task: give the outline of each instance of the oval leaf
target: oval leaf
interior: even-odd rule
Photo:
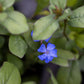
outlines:
[[[58,58],[54,58],[52,61],[52,63],[65,67],[68,67],[69,65],[68,60],[57,57]]]
[[[36,40],[44,40],[48,38],[58,29],[59,25],[57,21],[55,19],[55,15],[49,15],[44,17],[43,17],[38,20],[35,24],[34,32],[33,35],[33,39]]]
[[[75,59],[76,57],[72,52],[65,50],[61,49],[57,49],[57,56],[64,59],[71,60]]]
[[[14,4],[15,0],[0,0],[0,3],[3,9],[4,10],[10,7]]]
[[[13,36],[11,35],[9,39],[9,50],[15,55],[21,58],[24,56],[27,50],[27,45],[23,39],[19,36]]]
[[[4,62],[4,63],[0,70],[0,84],[21,84],[21,80],[19,71],[18,70],[13,64],[6,62]]]
[[[5,13],[0,13],[0,21],[1,23],[6,20],[7,16],[7,14]]]
[[[84,6],[80,7],[78,9],[74,10],[70,17],[70,20],[68,21],[69,25],[71,25],[73,27],[79,27],[84,28]]]
[[[5,25],[5,27],[10,33],[15,34],[20,34],[25,32],[28,31],[28,27],[26,19],[24,15],[19,12],[15,11],[12,11],[7,13],[8,17],[6,19],[2,24],[4,27]]]
[[[81,75],[78,62],[76,61],[74,62],[72,62],[70,67],[64,67],[60,68],[58,72],[57,77],[58,84],[81,84]]]
[[[57,55],[58,57],[53,59],[52,62],[53,63],[61,66],[68,67],[69,66],[69,62],[67,61],[72,60],[74,60],[78,57],[71,52],[66,50],[61,49],[57,49]]]
[[[24,69],[23,64],[22,60],[15,56],[9,53],[7,55],[7,61],[15,65],[22,74],[23,72],[23,67]]]

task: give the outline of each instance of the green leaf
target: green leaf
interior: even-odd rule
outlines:
[[[15,65],[22,74],[23,72],[23,67],[24,69],[23,64],[22,60],[17,57],[13,55],[8,53],[7,56],[7,61]]]
[[[6,9],[6,12],[13,11],[14,11],[14,7],[12,5],[10,8]]]
[[[77,34],[77,33],[72,31],[69,35],[69,37],[71,40],[75,40],[75,38]]]
[[[74,60],[78,57],[71,52],[66,50],[61,49],[57,49],[57,55],[58,57],[53,59],[52,62],[53,63],[61,66],[68,67],[69,66],[69,62],[67,61],[72,60]]]
[[[53,11],[52,10],[56,9],[54,5],[49,5],[49,7],[48,8],[50,13],[53,14]]]
[[[79,59],[80,68],[83,72],[84,70],[84,56],[80,56],[82,57]]]
[[[77,35],[75,39],[76,44],[81,48],[84,48],[84,34],[79,34],[81,35]]]
[[[58,19],[58,21],[63,21],[63,20],[68,18],[71,14],[72,12],[70,8],[66,8],[68,9],[65,9],[63,15],[61,15]]]
[[[49,68],[48,71],[51,75],[51,79],[53,84],[58,84],[57,81],[52,72]]]
[[[62,37],[63,38],[54,38],[53,37],[48,41],[51,43],[56,45],[56,48],[59,48],[64,49],[67,42],[66,38]],[[55,37],[58,35],[59,34],[55,35]],[[62,33],[61,31],[60,36]]]
[[[66,4],[67,0],[50,0],[50,4],[56,6],[60,9],[64,9],[66,6]]]
[[[37,84],[35,82],[29,81],[31,82],[25,82],[21,84]]]
[[[78,3],[78,0],[67,0],[67,5],[68,7],[72,7]]]
[[[23,39],[19,36],[13,36],[11,35],[9,39],[9,50],[15,55],[21,58],[24,56],[27,50],[27,45]]]
[[[74,49],[75,47],[76,49],[76,44],[74,40],[71,40],[67,42],[65,46],[66,51],[67,50],[71,50],[70,51]]]
[[[9,33],[5,27],[1,25],[0,26],[0,35],[8,35]]]
[[[5,10],[10,7],[14,4],[15,0],[0,0],[0,5],[2,6],[3,10]]]
[[[58,29],[59,25],[57,21],[55,19],[55,15],[49,15],[44,17],[43,17],[38,20],[35,24],[34,32],[33,35],[33,39],[36,40],[44,40],[48,38]]]
[[[35,15],[36,14],[37,14],[42,11],[42,9],[46,8],[49,4],[49,0],[36,0],[37,2],[37,6]],[[42,3],[43,3],[43,4],[42,5]]]
[[[4,13],[0,13],[0,21],[1,23],[6,20],[7,16],[7,14],[3,12]]]
[[[72,62],[70,67],[61,67],[58,72],[57,74],[57,78],[58,84],[80,84],[81,82],[81,75],[78,62],[76,61],[74,61]]]
[[[74,60],[76,57],[72,52],[65,50],[61,49],[57,49],[57,56],[64,59],[70,60]]]
[[[67,7],[72,7],[70,8],[74,9],[83,5],[84,5],[84,0],[67,0]]]
[[[4,63],[0,70],[0,84],[21,84],[21,80],[19,71],[18,70],[13,64],[6,62],[4,62]]]
[[[2,48],[5,42],[5,41],[4,37],[0,36],[0,48]]]
[[[69,25],[71,25],[73,27],[79,27],[84,28],[84,6],[80,7],[78,9],[74,10],[70,17],[70,19],[68,21]]]
[[[15,34],[20,34],[25,32],[28,31],[28,27],[26,19],[24,15],[19,12],[15,11],[9,11],[11,12],[7,12],[7,16],[8,15],[6,19],[2,24],[10,33]]]
[[[7,19],[7,15],[4,11],[3,13],[0,13],[0,34],[3,35],[7,35],[8,33],[8,32],[1,24]]]
[[[68,26],[71,31],[73,31],[79,33],[84,31],[84,28],[77,27],[73,27],[69,25]]]
[[[54,58],[51,62],[58,65],[65,67],[68,67],[69,65],[69,63],[67,59],[62,59],[64,58],[56,57],[58,58]]]
[[[24,33],[23,32],[23,36],[25,40],[30,47],[31,48],[34,50],[37,50],[39,47],[39,42],[34,42],[33,37],[32,39],[31,33],[34,27],[33,23],[29,23],[29,31]]]

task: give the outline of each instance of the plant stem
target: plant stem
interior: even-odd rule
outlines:
[[[69,39],[66,33],[66,24],[67,20],[64,20],[64,27],[63,34],[67,40],[68,42],[69,40]]]
[[[40,44],[41,43],[42,46],[43,40],[41,40]]]

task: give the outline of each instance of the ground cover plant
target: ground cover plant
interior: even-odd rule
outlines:
[[[46,70],[49,74],[51,78],[48,79],[46,84],[81,84],[82,82],[82,78],[81,71],[84,71],[84,0],[36,0],[37,4],[37,7],[35,12],[31,19],[27,18],[20,12],[15,10],[13,6],[14,3],[18,1],[19,0],[0,0],[0,84],[42,84],[40,80],[41,78],[42,70],[43,66],[50,64],[54,64],[57,68],[56,74],[54,74],[51,68],[47,66]],[[39,19],[35,19],[36,15],[41,17]]]

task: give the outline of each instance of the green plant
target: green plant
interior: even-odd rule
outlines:
[[[60,66],[56,78],[53,75],[50,69],[49,71],[51,75],[51,82],[47,83],[50,84],[80,84],[81,82],[81,75],[80,70],[84,70],[84,65],[83,67],[84,59],[84,4],[82,4],[83,0],[37,0],[38,5],[35,13],[34,16],[41,15],[45,15],[41,18],[33,21],[33,19],[27,21],[27,20],[23,14],[17,11],[15,11],[12,5],[14,4],[15,0],[0,0],[0,66],[1,64],[0,73],[0,84],[37,84],[34,82],[30,81],[25,82],[21,82],[21,75],[25,72],[27,68],[36,63],[45,64],[44,61],[45,58],[47,64],[50,60],[50,62],[56,64]],[[48,50],[48,42],[54,45],[53,51],[51,49],[53,46],[51,46]],[[39,47],[43,49],[45,47],[46,51],[45,52],[38,50]],[[42,11],[43,8],[46,8],[44,7],[48,7],[49,11],[46,10]],[[45,57],[44,59],[42,54],[42,57],[39,52],[41,52],[45,54],[44,57]],[[31,33],[33,30],[33,34],[31,36]],[[48,40],[49,41],[45,42],[47,38]],[[43,43],[44,47],[41,46]],[[38,57],[40,54],[41,58],[39,56],[39,60]],[[39,42],[34,42],[34,41],[38,41]],[[54,49],[55,47],[56,45],[56,49]]]

